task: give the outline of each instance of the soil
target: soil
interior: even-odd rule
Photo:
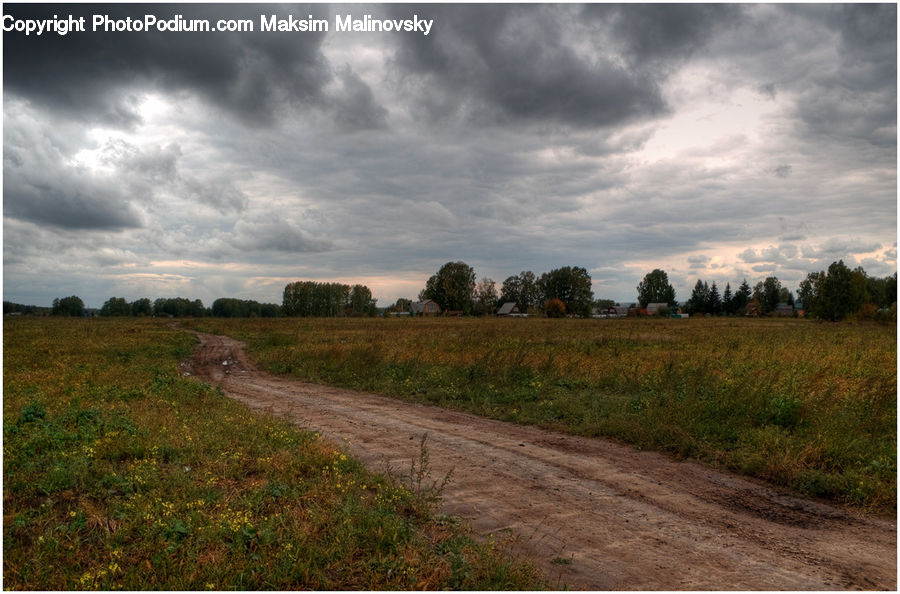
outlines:
[[[510,539],[512,553],[534,560],[548,574],[552,587],[595,590],[897,590],[897,518],[880,516],[787,494],[767,484],[652,452],[646,452],[601,439],[581,438],[380,396],[277,377],[257,369],[247,356],[242,343],[226,337],[198,334],[201,342],[190,361],[185,363],[186,372],[221,386],[227,395],[257,410],[287,418],[344,446],[377,472],[388,467],[404,473],[419,456],[421,440],[425,436],[433,477],[438,481],[452,471],[451,479],[443,492],[443,511],[468,520],[477,534]]]

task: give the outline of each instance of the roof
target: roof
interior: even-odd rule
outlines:
[[[497,312],[498,315],[507,315],[514,312],[512,311],[517,308],[517,304],[514,302],[504,302],[500,307]]]
[[[410,309],[413,314],[420,313],[425,313],[427,304],[433,303],[439,312],[440,308],[435,301],[428,299],[427,300],[415,302],[411,303]]]

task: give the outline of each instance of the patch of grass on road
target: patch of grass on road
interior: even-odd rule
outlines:
[[[476,543],[463,528],[432,517],[432,502],[388,477],[367,472],[361,464],[315,434],[251,412],[216,389],[183,375],[178,362],[188,355],[196,339],[157,320],[18,319],[4,323],[4,588],[35,590],[123,589],[129,590],[450,589],[483,590],[541,588],[540,579],[533,567],[513,561],[494,543]]]
[[[828,324],[802,320],[754,319],[625,320],[439,319],[335,319],[197,320],[196,327],[247,341],[253,357],[270,371],[312,381],[369,391],[588,436],[606,436],[639,446],[699,459],[793,488],[798,492],[888,512],[896,507],[896,437],[897,373],[896,326],[861,323]]]

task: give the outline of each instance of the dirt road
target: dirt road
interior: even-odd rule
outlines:
[[[453,469],[452,480],[444,492],[444,510],[470,520],[477,533],[518,534],[517,551],[537,560],[558,587],[598,590],[756,589],[777,590],[897,589],[896,520],[867,516],[835,506],[784,495],[768,485],[598,439],[579,438],[379,396],[274,377],[255,368],[244,353],[242,344],[229,338],[200,334],[201,343],[188,367],[191,373],[221,386],[227,394],[253,408],[286,417],[341,444],[377,471],[386,462],[398,469],[408,469],[410,461],[418,456],[421,436],[425,433],[435,478]]]

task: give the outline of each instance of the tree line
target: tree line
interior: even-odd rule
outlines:
[[[884,277],[871,277],[860,266],[852,270],[841,261],[836,261],[826,271],[812,272],[800,283],[796,298],[774,275],[758,282],[752,288],[745,278],[734,292],[729,281],[721,293],[715,281],[711,283],[698,279],[688,300],[681,305],[665,271],[657,268],[646,274],[637,287],[637,304],[644,309],[651,303],[665,304],[671,312],[679,307],[690,315],[741,315],[745,313],[771,314],[782,304],[805,311],[805,316],[835,321],[853,317],[868,319],[896,319],[897,273]],[[487,277],[477,281],[474,269],[463,261],[447,262],[426,281],[417,299],[435,301],[442,310],[476,316],[491,315],[504,303],[516,303],[521,311],[551,317],[570,315],[589,317],[593,311],[615,305],[611,299],[594,299],[591,276],[584,267],[566,266],[537,275],[529,270],[506,278],[498,290],[495,281]],[[110,297],[97,312],[102,316],[243,317],[268,317],[291,316],[316,317],[373,316],[378,314],[377,301],[365,285],[330,282],[296,281],[285,286],[282,305],[232,298],[219,298],[207,309],[199,299],[192,300],[181,297],[155,299],[143,298],[130,302],[120,297]],[[74,295],[54,299],[51,309],[4,301],[4,313],[47,314],[62,316],[84,316],[87,311],[81,298]],[[401,297],[387,311],[410,312],[412,301]]]
[[[130,302],[122,297],[110,297],[99,310],[88,310],[80,297],[73,295],[68,297],[56,298],[50,308],[18,304],[4,300],[4,314],[16,313],[38,315],[50,315],[68,317],[81,317],[94,314],[104,317],[141,317],[145,316],[190,317],[277,317],[281,315],[281,307],[276,304],[230,298],[221,298],[214,301],[211,307],[207,308],[200,299],[191,300],[183,297],[161,298],[152,301],[148,298],[140,298]]]
[[[550,315],[564,315],[568,313],[589,317],[593,303],[593,294],[590,276],[585,268],[567,266],[544,273],[539,277],[529,270],[505,279],[498,291],[495,281],[487,277],[477,282],[474,269],[463,261],[445,263],[438,271],[427,280],[425,288],[418,294],[419,301],[433,300],[445,311],[458,312],[464,315],[489,315],[495,313],[499,305],[508,302],[516,302],[522,311],[541,311]],[[391,309],[395,311],[408,311],[409,299],[399,299]]]
[[[565,315],[590,316],[593,310],[614,305],[612,300],[594,299],[591,277],[584,267],[570,266],[554,269],[539,276],[531,271],[523,271],[504,280],[498,294],[495,282],[490,277],[477,281],[474,269],[462,261],[446,263],[427,280],[425,288],[417,295],[420,301],[428,299],[435,301],[441,309],[474,315],[486,315],[494,313],[500,304],[515,302],[521,311],[553,317]],[[810,273],[800,285],[798,296],[806,316],[836,321],[852,316],[865,318],[886,317],[896,318],[897,274],[881,278],[868,276],[861,266],[851,271],[841,260],[832,264],[827,271]],[[671,312],[680,307],[686,313],[693,315],[742,315],[749,312],[765,315],[774,313],[781,303],[794,309],[796,302],[794,295],[774,276],[768,277],[751,287],[745,278],[735,291],[728,282],[721,293],[715,281],[711,283],[698,279],[688,300],[679,305],[676,294],[665,270],[655,269],[645,275],[637,288],[637,305],[644,309],[651,303],[664,303]],[[401,297],[389,310],[394,311],[409,311],[411,301]]]
[[[313,317],[374,316],[377,312],[376,302],[369,288],[362,284],[349,285],[331,282],[298,281],[288,284],[285,288],[283,294],[282,312],[286,316]]]

